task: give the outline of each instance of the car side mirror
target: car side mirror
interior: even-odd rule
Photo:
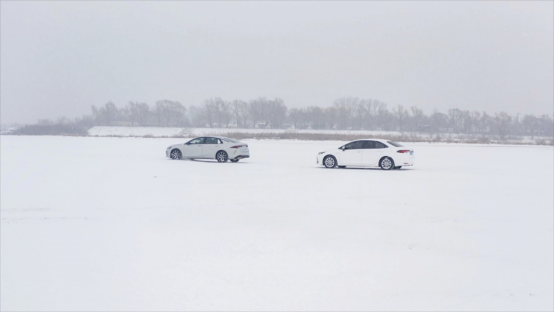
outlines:
[[[345,146],[340,147],[341,150],[344,151],[345,151]]]

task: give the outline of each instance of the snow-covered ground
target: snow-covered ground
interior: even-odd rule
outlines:
[[[414,144],[417,166],[392,172],[370,169],[325,169],[315,165],[316,152],[340,145],[336,142],[280,141],[247,140],[252,157],[236,164],[207,161],[174,161],[164,158],[165,147],[185,139],[4,136],[0,142],[1,182],[0,309],[4,311],[207,311],[527,311],[553,311],[553,169],[553,147]]]

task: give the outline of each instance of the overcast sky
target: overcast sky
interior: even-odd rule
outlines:
[[[435,108],[444,112],[451,108],[496,112],[543,114],[553,115],[553,1],[480,1],[458,2],[453,1],[407,2],[403,1],[345,2],[161,2],[147,1],[91,2],[1,1],[1,123],[34,123],[38,118],[76,117],[90,112],[90,105],[102,106],[110,100],[122,107],[130,101],[143,101],[151,104],[160,99],[178,100],[185,105],[198,105],[205,99],[218,96],[227,99],[250,99],[261,96],[283,98],[288,108],[315,105],[330,106],[336,98],[344,96],[379,99],[392,107],[399,104],[409,107],[415,105],[429,113]]]

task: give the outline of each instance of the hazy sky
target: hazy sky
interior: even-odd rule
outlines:
[[[124,107],[130,100],[151,103],[163,99],[177,100],[186,105],[198,105],[205,99],[217,96],[227,99],[249,99],[261,96],[282,98],[289,107],[315,105],[330,106],[336,98],[344,96],[379,99],[390,105],[418,106],[428,114],[435,108],[445,112],[453,107],[490,112],[505,111],[512,113],[553,114],[553,2],[479,1],[460,2],[450,1],[410,2],[406,1],[344,2],[161,2],[147,1],[91,2],[1,1],[1,84],[0,95],[1,123],[34,122],[40,118],[75,117],[90,112],[90,105],[100,106],[110,101]]]

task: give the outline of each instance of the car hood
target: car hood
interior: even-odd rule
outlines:
[[[335,148],[333,149],[329,149],[320,151],[319,153],[323,152],[323,154],[330,154],[335,153],[339,151],[341,151],[341,149]]]

